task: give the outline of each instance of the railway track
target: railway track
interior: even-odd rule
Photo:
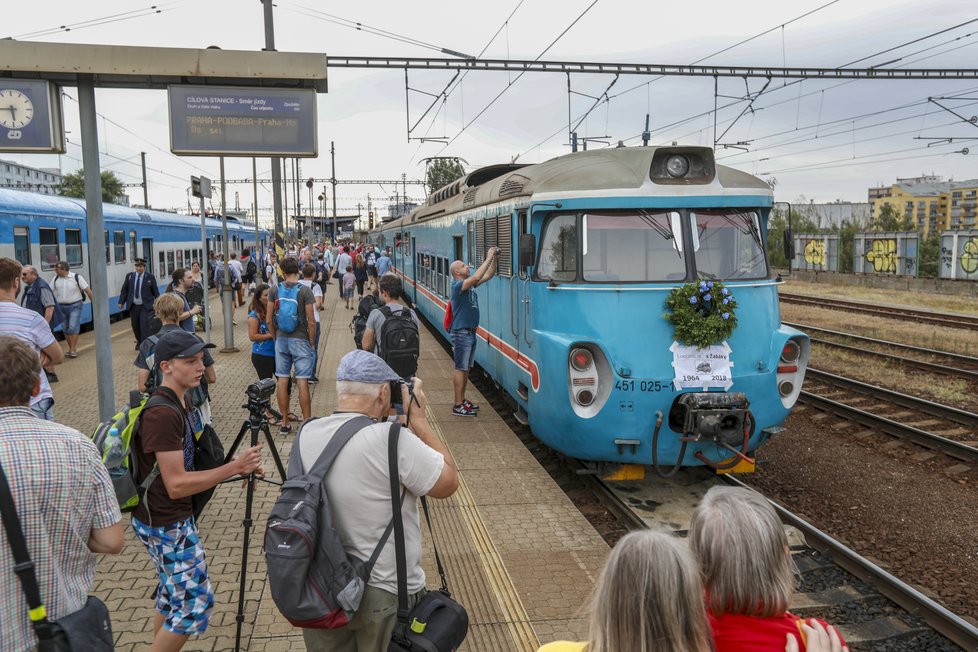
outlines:
[[[903,649],[925,650],[978,649],[978,628],[942,606],[909,584],[902,581],[777,503],[773,504],[783,523],[789,527],[792,556],[801,576],[801,589],[793,601],[792,612],[800,615],[826,618],[840,629],[853,650],[889,649],[890,644]],[[589,475],[596,496],[614,513],[627,521],[629,528],[655,528],[685,536],[689,518],[699,498],[713,485],[720,482],[749,489],[748,485],[730,476],[716,476],[704,470],[684,470],[676,481],[665,483],[660,479],[642,482],[606,482]],[[882,606],[887,600],[898,606]]]
[[[904,366],[930,372],[973,380],[978,380],[978,357],[970,356],[883,340],[802,324],[783,322],[785,326],[789,326],[807,333],[813,343],[862,355],[876,356]],[[882,347],[915,355],[930,357],[930,361],[893,354],[839,341],[839,339],[868,346]]]
[[[779,299],[784,302],[807,305],[824,308],[834,308],[849,311],[876,315],[893,319],[908,319],[915,322],[933,324],[954,328],[969,329],[978,329],[978,316],[965,315],[918,310],[909,308],[866,303],[816,296],[802,295],[779,292]]]
[[[872,385],[809,368],[805,381],[814,381],[844,395],[845,401],[835,394],[831,397],[805,390],[801,392],[801,401],[818,409],[930,449],[939,451],[966,463],[978,463],[978,450],[972,443],[978,436],[978,415],[955,408],[916,398]],[[864,402],[868,399],[895,406],[898,413],[889,417],[868,411],[851,403]],[[932,430],[943,431],[944,435],[935,434]]]

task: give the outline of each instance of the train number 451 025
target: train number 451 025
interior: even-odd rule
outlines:
[[[619,391],[636,391],[649,393],[662,391],[664,388],[662,381],[643,380],[639,381],[633,380],[617,380],[615,384],[615,389]]]

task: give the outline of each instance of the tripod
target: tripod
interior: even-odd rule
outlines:
[[[286,473],[279,454],[270,433],[266,411],[279,420],[283,416],[271,408],[267,400],[261,401],[249,397],[247,404],[241,407],[249,410],[249,418],[244,421],[226,456],[225,463],[229,462],[242,442],[246,432],[250,431],[250,447],[258,445],[259,433],[264,433],[266,442],[272,455],[281,478],[285,479]],[[235,651],[240,650],[241,635],[244,618],[244,595],[246,580],[250,533],[253,522],[252,515],[255,481],[259,480],[272,484],[278,485],[282,483],[262,478],[258,478],[252,472],[247,479],[246,508],[243,524],[244,530],[239,590],[238,609],[236,616],[236,632]],[[239,480],[235,478],[227,482]]]

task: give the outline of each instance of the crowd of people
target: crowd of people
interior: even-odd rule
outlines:
[[[398,575],[394,540],[384,538],[391,525],[391,478],[387,442],[392,423],[400,424],[396,469],[400,486],[409,608],[425,596],[418,497],[447,498],[455,493],[460,479],[452,455],[428,422],[424,384],[417,374],[420,321],[386,251],[350,245],[336,248],[297,247],[282,256],[231,256],[228,268],[235,305],[246,299],[251,358],[258,380],[275,378],[279,434],[288,435],[301,423],[292,448],[303,474],[312,472],[333,439],[353,418],[368,417],[324,478],[335,527],[347,554],[365,560],[378,548],[358,610],[346,626],[337,629],[303,628],[306,650],[386,651],[398,616]],[[795,580],[785,533],[770,503],[750,490],[715,487],[708,492],[693,514],[687,541],[651,531],[629,533],[614,547],[592,593],[587,640],[549,642],[540,652],[768,652],[839,652],[848,649],[837,631],[821,620],[799,618],[788,611]],[[103,455],[88,436],[54,422],[52,393],[45,369],[77,354],[77,334],[69,341],[74,303],[91,293],[83,279],[60,267],[50,285],[12,259],[0,257],[0,466],[10,480],[49,618],[55,620],[81,608],[94,579],[96,553],[117,554],[123,547],[122,515]],[[120,304],[128,307],[137,344],[135,390],[152,395],[133,437],[134,483],[143,490],[130,525],[153,565],[157,588],[151,650],[181,650],[190,636],[206,632],[215,600],[206,554],[197,523],[194,498],[231,478],[262,476],[262,443],[248,448],[223,465],[203,469],[194,464],[201,435],[211,424],[209,386],[219,381],[209,345],[195,334],[195,322],[206,309],[193,297],[210,282],[196,264],[174,271],[163,293],[140,259],[120,292]],[[352,303],[346,287],[356,288],[361,301],[372,299],[359,346],[342,357],[334,374],[337,410],[313,420],[309,383],[317,382],[320,313],[328,285],[336,281],[342,301]],[[480,409],[465,397],[479,329],[478,287],[494,276],[499,250],[493,247],[477,270],[458,260],[450,265],[452,319],[446,322],[454,346],[454,416],[475,417]],[[3,650],[32,650],[36,642],[9,548],[0,544],[0,609],[4,625]],[[60,310],[68,344],[66,355],[50,330]],[[289,414],[292,391],[297,391],[301,416]]]

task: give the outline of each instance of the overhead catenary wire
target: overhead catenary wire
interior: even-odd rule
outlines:
[[[59,26],[11,36],[10,38],[17,40],[24,40],[43,37],[59,33],[79,30],[102,25],[155,15],[178,8],[182,4],[188,4],[185,2],[171,2],[158,5],[154,5],[133,10],[86,20],[75,23],[66,23]]]

